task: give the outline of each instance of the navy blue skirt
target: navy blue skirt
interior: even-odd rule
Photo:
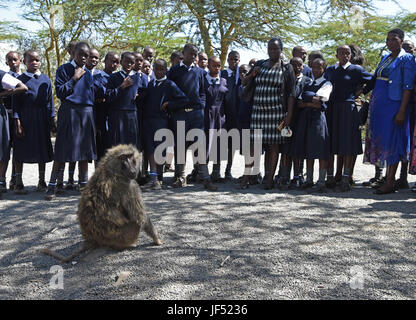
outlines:
[[[5,162],[9,161],[10,157],[10,140],[9,123],[7,110],[3,104],[0,104],[0,157],[0,161]]]
[[[335,102],[332,107],[331,122],[331,152],[334,154],[344,156],[355,156],[363,153],[361,132],[360,128],[360,116],[355,102]]]
[[[55,151],[54,160],[58,162],[65,162],[88,161],[97,159],[96,151],[95,130],[93,106],[76,105],[66,101],[64,101],[59,109],[58,114],[57,133],[55,145]]]
[[[29,108],[31,107],[20,110],[19,117],[25,136],[21,138],[14,136],[13,153],[13,160],[17,162],[26,163],[45,163],[53,161],[53,149],[51,141],[50,128],[50,120],[47,114],[47,110],[39,108]]]
[[[163,139],[163,141],[155,141],[154,137],[156,132],[161,129],[168,129],[169,127],[168,119],[154,118],[144,118],[142,124],[142,138],[143,142],[144,150],[148,155],[152,154],[157,147],[167,139]]]
[[[311,160],[318,159],[325,160],[330,158],[330,142],[328,129],[325,115],[323,111],[306,108],[301,110],[298,117],[295,129],[293,132],[292,140],[289,154],[296,159],[304,159]]]
[[[131,144],[137,147],[139,146],[139,129],[137,115],[136,111],[118,110],[110,110],[108,118],[108,129],[109,146],[115,146],[121,144]]]

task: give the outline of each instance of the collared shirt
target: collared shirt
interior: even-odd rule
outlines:
[[[206,78],[211,86],[211,84],[220,84],[220,79],[219,75],[216,77],[215,78],[210,76],[209,74],[206,74]]]
[[[346,64],[342,66],[344,69],[347,69],[351,64],[352,63],[348,62]],[[339,66],[340,67],[339,63],[338,61],[335,67],[336,70]]]
[[[31,73],[27,71],[24,72],[24,74],[32,78],[36,76],[39,77],[41,74],[40,70],[38,70],[34,73]]]
[[[2,85],[3,89],[8,90],[14,89],[21,81],[11,75],[7,73],[3,75],[2,81]]]
[[[331,82],[326,79],[322,76],[321,77],[313,82],[319,85],[323,82],[326,81],[321,88],[317,91],[316,95],[322,98],[321,100],[324,102],[325,102],[329,101],[329,98],[333,89],[333,86]]]
[[[72,66],[76,69],[80,67],[76,64],[75,60],[71,60],[71,62],[70,62]],[[89,71],[85,66],[84,64],[83,68],[85,71]]]
[[[301,73],[296,79],[297,83],[302,80],[302,78],[305,76]]]
[[[238,84],[239,76],[239,66],[237,66],[237,69],[235,73],[236,79],[235,85],[236,84]],[[234,72],[233,70],[232,70],[228,67],[226,70],[228,74],[228,77],[231,77]]]
[[[192,70],[192,67],[193,69],[196,65],[193,63],[192,62],[191,66],[188,66],[183,63],[183,60],[182,62],[181,60],[180,65],[182,68],[183,66],[187,68],[188,71]]]
[[[162,77],[164,78],[159,79],[155,79],[155,86],[159,86],[161,83],[167,79],[167,76]]]
[[[133,70],[132,72],[131,70],[129,74],[127,74],[124,70],[120,70],[122,71],[120,72],[124,79],[125,78],[128,76],[133,76],[134,74]]]
[[[22,74],[20,71],[20,69],[17,73],[11,70],[9,70],[8,73],[9,74],[16,78]]]

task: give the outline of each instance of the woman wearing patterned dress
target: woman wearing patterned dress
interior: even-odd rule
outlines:
[[[404,32],[399,29],[394,29],[389,32],[387,37],[386,44],[391,53],[383,57],[373,77],[372,83],[366,88],[365,92],[374,88],[370,104],[370,129],[369,136],[370,138],[365,155],[365,162],[369,162],[372,164],[387,164],[387,177],[386,181],[376,192],[376,194],[383,194],[395,192],[394,184],[396,171],[400,160],[407,159],[410,148],[409,116],[408,107],[414,85],[414,81],[416,73],[416,65],[414,56],[405,52],[402,48],[402,44],[404,39]]]
[[[274,176],[278,160],[279,148],[286,143],[288,143],[290,138],[283,137],[278,128],[282,123],[287,127],[290,126],[292,117],[295,99],[295,89],[296,79],[293,68],[290,63],[284,63],[281,57],[283,46],[281,39],[273,38],[268,43],[268,51],[269,59],[260,61],[256,63],[251,73],[244,80],[243,86],[248,84],[250,80],[254,79],[255,83],[254,102],[250,127],[251,131],[251,138],[252,142],[261,140],[263,145],[266,149],[266,166],[269,172],[265,178],[265,189],[270,191],[273,187]],[[261,130],[261,136],[256,134],[255,129]]]

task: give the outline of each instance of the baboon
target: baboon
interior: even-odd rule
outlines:
[[[82,248],[69,257],[64,257],[48,249],[40,250],[46,254],[50,255],[66,263],[72,261],[75,257],[88,250],[98,247],[110,247],[117,250],[121,250],[131,246],[137,241],[141,227],[151,237],[156,245],[161,245],[162,242],[157,231],[146,213],[139,186],[136,181],[141,165],[141,156],[133,145],[119,145],[109,150],[100,162],[94,174],[89,181],[85,189],[82,193],[77,212],[78,220],[84,240]]]

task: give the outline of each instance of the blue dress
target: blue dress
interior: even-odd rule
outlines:
[[[52,86],[50,80],[46,75],[42,74],[38,76],[24,73],[17,78],[28,87],[28,91],[23,94],[13,97],[12,101],[13,115],[13,119],[19,119],[23,129],[25,136],[21,138],[15,136],[13,147],[13,160],[20,163],[46,163],[53,160],[53,150],[50,132],[52,122],[55,116],[55,112],[52,94]]]
[[[369,131],[367,137],[364,161],[376,165],[383,167],[385,163],[388,167],[402,160],[406,160],[410,151],[409,108],[407,108],[405,124],[398,128],[394,121],[395,117],[401,106],[401,101],[394,101],[389,98],[389,77],[393,63],[395,59],[389,57],[381,62],[376,71],[375,76],[377,78],[370,102],[370,116]]]
[[[325,113],[326,108],[326,104],[324,103],[321,110],[308,107],[300,109],[296,125],[293,131],[293,135],[289,154],[296,159],[304,159],[311,160],[318,159],[325,160],[330,158],[330,142],[329,135]],[[307,101],[307,96],[311,97],[328,81],[323,81],[318,85],[315,81],[307,83],[303,89],[302,100]]]
[[[75,68],[72,63],[68,63],[59,67],[56,73],[55,85],[57,97],[61,100],[61,105],[58,111],[57,134],[56,136],[54,160],[58,162],[71,162],[96,160],[95,126],[93,109],[94,101],[94,87],[92,74],[84,66],[85,73],[76,83],[72,78],[75,72]]]

